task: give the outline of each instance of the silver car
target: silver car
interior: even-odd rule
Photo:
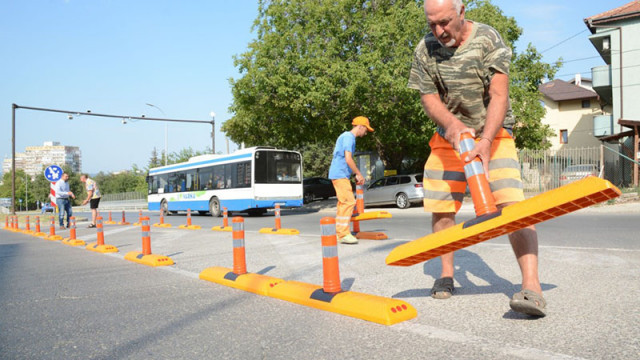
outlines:
[[[370,184],[364,191],[364,199],[365,205],[383,205],[394,204],[399,208],[404,209],[410,207],[412,203],[417,203],[422,202],[423,196],[423,174],[412,174],[410,175],[402,175],[390,176],[379,179]]]
[[[581,164],[577,165],[571,165],[564,169],[560,177],[560,185],[562,186],[573,182],[579,180],[588,176],[598,176],[598,167],[594,164]]]

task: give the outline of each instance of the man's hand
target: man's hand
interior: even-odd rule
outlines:
[[[477,156],[481,160],[486,178],[489,180],[489,163],[490,159],[491,147],[492,142],[487,138],[482,137],[479,142],[476,142],[473,150],[471,150],[463,160],[467,163],[471,161]]]
[[[89,201],[90,200],[85,199],[82,203],[82,205],[86,205]]]
[[[359,173],[357,173],[356,176],[356,184],[359,185],[364,185],[365,181],[364,177]]]
[[[460,152],[460,138],[462,133],[470,133],[475,138],[475,130],[471,128],[466,127],[463,123],[459,122],[455,122],[446,128],[445,133],[445,138],[459,154]]]

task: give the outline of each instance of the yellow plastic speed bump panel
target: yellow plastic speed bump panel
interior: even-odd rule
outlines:
[[[230,226],[224,226],[220,225],[222,226],[214,226],[210,229],[213,231],[231,232],[232,232],[232,227]]]
[[[168,223],[156,223],[152,225],[153,227],[162,228],[167,228],[172,227],[172,225]]]
[[[295,229],[287,228],[282,228],[278,229],[274,228],[262,228],[258,231],[261,233],[271,234],[288,235],[296,235],[300,234],[299,230]]]
[[[392,218],[392,214],[386,211],[375,211],[371,212],[366,212],[362,213],[357,216],[351,218],[351,221],[363,221],[379,219],[388,218]]]
[[[588,177],[503,208],[499,214],[490,214],[486,218],[480,217],[455,226],[423,237],[397,247],[390,252],[386,259],[387,265],[404,266],[410,266],[468,246],[506,234],[574,211],[618,197],[622,192],[608,181],[595,177]]]
[[[48,235],[44,237],[45,240],[54,241],[58,241],[63,239],[63,237],[59,235]]]
[[[83,240],[67,238],[66,238],[62,240],[62,243],[72,246],[85,246],[86,244]]]
[[[283,282],[285,280],[260,274],[248,273],[237,275],[230,269],[221,267],[211,267],[202,271],[199,276],[200,279],[243,290],[261,295],[267,295],[270,289]]]
[[[181,225],[177,227],[181,229],[196,230],[202,229],[201,228],[201,226],[197,225]]]
[[[166,256],[153,254],[145,255],[141,252],[137,251],[133,251],[127,253],[124,258],[127,260],[141,264],[154,267],[160,266],[164,266],[173,265],[174,263],[172,259]]]
[[[118,248],[112,245],[105,244],[103,245],[98,245],[98,243],[92,243],[87,245],[86,249],[92,251],[102,253],[108,253],[119,252]]]
[[[417,310],[405,301],[350,291],[334,293],[325,293],[322,287],[306,283],[291,281],[287,281],[272,288],[267,296],[307,306],[385,325],[391,325],[417,317]]]

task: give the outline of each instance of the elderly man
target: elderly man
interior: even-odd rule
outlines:
[[[408,87],[420,91],[421,102],[426,113],[437,124],[437,132],[430,141],[431,153],[425,165],[424,176],[424,210],[432,213],[432,232],[440,231],[455,225],[455,215],[459,211],[466,186],[466,180],[463,168],[464,162],[479,156],[488,178],[498,209],[524,199],[517,155],[512,135],[512,127],[515,122],[511,112],[508,94],[511,51],[504,43],[497,31],[490,26],[465,19],[465,7],[460,0],[425,0],[424,8],[430,31],[418,45],[415,51]],[[531,226],[508,235],[522,274],[522,289],[509,301],[512,310],[534,316],[546,316],[545,304],[538,276],[538,243],[535,228]],[[441,276],[435,283],[431,291],[432,298],[448,299],[454,291],[454,253],[449,253],[441,256],[442,265]],[[466,159],[459,159],[459,141],[462,133],[471,133],[476,139],[475,148]]]

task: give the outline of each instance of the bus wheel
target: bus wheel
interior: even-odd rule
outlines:
[[[221,215],[220,205],[219,200],[215,197],[211,199],[209,205],[209,209],[211,216],[216,217],[220,217]]]
[[[170,212],[168,210],[168,204],[166,200],[164,198],[161,202],[160,207],[160,212],[161,210],[164,214],[165,215],[170,215]]]

